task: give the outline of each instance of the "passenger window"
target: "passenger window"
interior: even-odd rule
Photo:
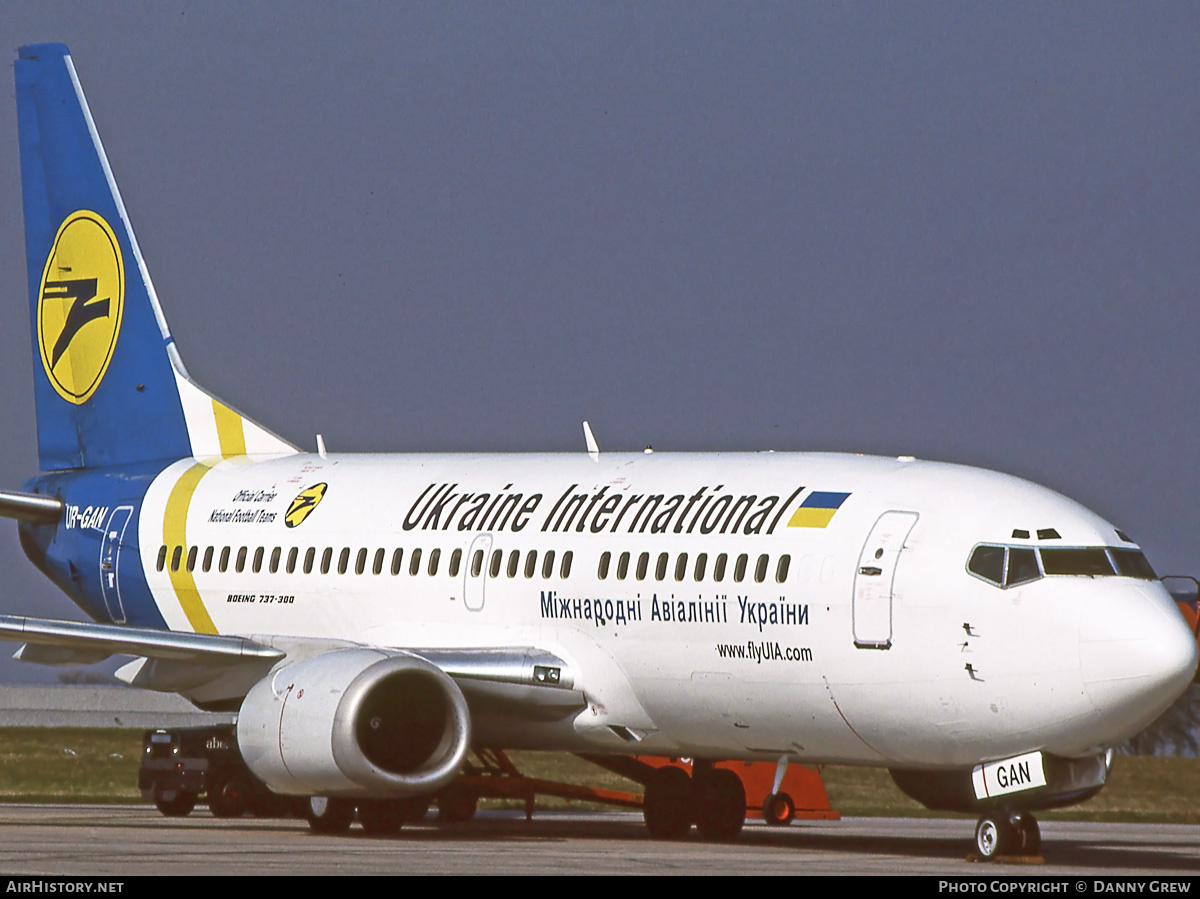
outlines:
[[[422,552],[420,548],[411,550],[409,570],[410,575],[415,576],[419,574],[420,570],[420,563]]]
[[[471,577],[477,577],[481,575],[483,563],[484,553],[482,549],[477,549],[473,555],[471,566]]]
[[[677,559],[675,567],[675,581],[681,581],[685,578],[687,570],[688,554],[686,553],[681,553]]]
[[[244,572],[248,551],[246,547],[241,547],[238,551],[235,563],[235,569],[236,573],[240,573]]]
[[[598,567],[598,577],[602,580],[607,578],[611,560],[611,552],[605,551],[601,555]]]
[[[366,548],[360,548],[356,555],[355,564],[355,573],[359,575],[363,574],[366,568],[366,561],[368,552]]]
[[[332,556],[332,548],[328,547],[323,551],[320,569],[320,574],[328,574],[331,568]]]
[[[787,578],[790,566],[790,554],[785,554],[780,556],[777,566],[776,575],[776,581],[783,584]]]
[[[552,576],[554,568],[555,550],[548,550],[545,554],[543,562],[542,573],[543,579],[548,579]]]
[[[440,562],[441,549],[436,548],[430,552],[427,570],[430,576],[436,576]]]
[[[623,580],[627,577],[630,558],[630,552],[623,552],[619,555],[617,570],[617,576],[618,580]]]
[[[194,546],[188,551],[187,562],[187,569],[189,572],[194,571],[198,552],[198,547]]]
[[[649,555],[646,551],[639,555],[636,570],[636,578],[640,581],[645,579],[648,567]]]
[[[384,548],[380,548],[375,552],[372,568],[373,575],[380,575],[382,572],[386,554]]]
[[[563,553],[562,562],[560,568],[560,577],[565,580],[569,577],[571,569],[573,557],[573,552],[569,550]]]
[[[157,570],[160,572],[164,570],[166,564],[166,560],[168,549],[166,545],[162,545],[160,548],[157,559]]]
[[[459,573],[461,565],[462,553],[462,549],[456,549],[452,552],[450,561],[449,574],[452,577],[456,577]]]
[[[338,574],[343,575],[346,573],[349,568],[350,551],[348,547],[344,547],[341,551],[339,555],[337,570]]]
[[[747,554],[742,553],[738,556],[735,564],[734,575],[735,582],[742,582],[745,576],[747,563],[748,559]]]
[[[668,563],[668,554],[664,552],[659,555],[656,563],[655,576],[657,580],[663,580],[666,574]]]
[[[270,559],[269,570],[272,574],[277,573],[279,566],[281,555],[281,547],[277,547],[273,549]]]
[[[707,553],[699,553],[696,558],[694,570],[694,578],[697,582],[703,580],[706,571],[707,557]]]
[[[724,579],[727,563],[727,554],[721,553],[716,558],[714,566],[714,580],[720,582]]]
[[[258,573],[261,571],[264,554],[264,550],[262,547],[258,547],[255,552],[253,557],[252,568],[252,573]]]
[[[512,550],[510,553],[507,568],[507,576],[511,578],[515,577],[518,571],[520,562],[520,550]]]
[[[397,577],[400,573],[402,568],[403,554],[403,548],[398,548],[393,551],[390,569],[392,575]]]
[[[292,547],[289,551],[286,567],[286,573],[290,574],[294,573],[298,557],[298,547]]]
[[[537,567],[537,550],[530,550],[527,554],[524,569],[524,576],[528,579],[533,578],[536,573]]]
[[[489,568],[489,575],[493,578],[497,577],[501,569],[503,554],[501,550],[497,549],[493,551]]]
[[[172,552],[171,559],[171,571],[178,571],[179,569],[182,556],[182,546],[175,546]]]
[[[759,556],[756,566],[754,577],[756,582],[762,583],[765,579],[769,562],[768,555],[764,554]]]
[[[1042,575],[1038,567],[1035,551],[1031,548],[1024,548],[1010,547],[1008,551],[1008,562],[1005,586],[1013,586],[1039,579]]]
[[[972,553],[967,566],[970,572],[998,586],[1002,584],[1003,579],[1005,556],[1005,548],[998,546],[978,546]]]
[[[222,550],[220,554],[218,567],[220,573],[224,573],[227,571],[228,567],[230,552],[230,547],[226,546]]]
[[[310,574],[312,571],[315,559],[315,547],[309,547],[306,551],[303,566],[303,574]]]
[[[206,573],[210,571],[214,552],[214,547],[208,546],[205,551],[202,563],[202,571]]]

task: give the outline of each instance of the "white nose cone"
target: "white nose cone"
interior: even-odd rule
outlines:
[[[1187,687],[1196,671],[1198,655],[1196,639],[1164,589],[1157,583],[1134,584],[1124,580],[1101,586],[1087,598],[1080,625],[1080,669],[1089,699],[1112,732],[1111,742],[1123,740],[1138,732],[1164,711]]]

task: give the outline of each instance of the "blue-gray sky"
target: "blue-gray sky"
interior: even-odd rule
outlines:
[[[589,418],[603,448],[837,450],[905,454],[995,468],[1039,481],[1092,507],[1139,539],[1160,573],[1200,573],[1197,389],[1200,385],[1200,6],[1188,3],[524,4],[163,3],[5,3],[2,20],[9,61],[23,42],[68,43],[172,329],[194,378],[274,430],[307,447],[319,430],[332,450],[583,450],[580,420]],[[15,111],[10,69],[0,108],[0,484],[13,488],[37,469]],[[0,524],[2,610],[67,618],[79,613],[21,557],[13,524]],[[30,678],[29,666],[0,663],[0,677]]]

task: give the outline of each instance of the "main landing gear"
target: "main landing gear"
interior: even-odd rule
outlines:
[[[732,771],[697,762],[690,777],[682,768],[670,766],[655,769],[646,780],[644,798],[644,819],[651,836],[656,839],[670,840],[683,839],[694,823],[703,838],[715,841],[728,841],[736,838],[741,832],[746,817],[746,795],[742,780]]]
[[[1034,816],[1028,812],[1000,811],[983,815],[978,821],[975,832],[976,849],[980,858],[984,860],[992,860],[1002,857],[1031,857],[1040,855],[1040,828]]]

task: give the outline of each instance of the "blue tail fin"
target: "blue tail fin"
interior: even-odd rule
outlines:
[[[86,468],[177,458],[291,452],[295,449],[211,396],[189,380],[173,342],[67,48],[59,43],[21,47],[15,66],[40,465],[43,470]]]

